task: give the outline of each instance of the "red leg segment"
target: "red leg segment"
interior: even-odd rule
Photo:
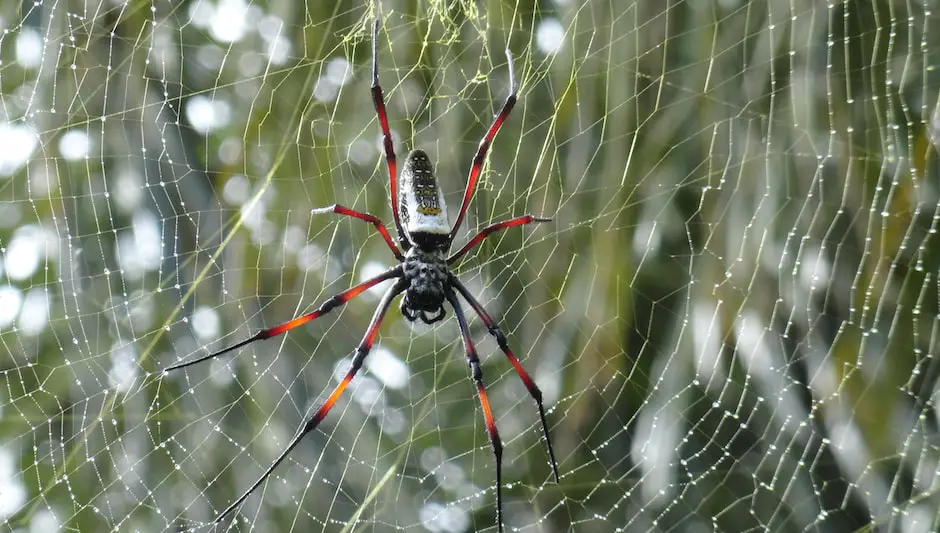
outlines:
[[[402,267],[398,266],[336,295],[323,302],[316,310],[274,327],[260,331],[252,337],[219,351],[198,358],[191,361],[183,362],[173,365],[163,371],[168,372],[181,369],[227,353],[254,342],[267,339],[281,334],[320,317],[352,299],[368,289],[382,282],[392,278],[401,277],[403,273]]]
[[[510,93],[486,134],[481,140],[471,166],[467,184],[460,209],[456,220],[450,232],[450,239],[453,240],[463,220],[472,197],[488,151],[492,142],[503,123],[512,111],[517,99],[513,59],[508,47],[505,51],[508,63],[510,84]]]
[[[448,265],[452,265],[464,255],[491,234],[497,231],[511,227],[523,225],[535,222],[550,222],[552,218],[541,218],[530,215],[525,215],[519,217],[493,224],[485,228],[464,245],[459,251],[453,254],[447,259]]]
[[[385,227],[383,222],[373,215],[353,210],[338,204],[335,204],[329,207],[313,209],[310,213],[315,214],[335,213],[348,216],[371,223],[375,226],[395,256],[400,261],[404,261],[404,257],[399,249],[394,243],[388,231]]]
[[[384,95],[379,83],[378,70],[378,39],[379,21],[377,17],[373,24],[372,58],[373,62],[373,81],[371,90],[375,109],[379,120],[383,135],[383,143],[389,176],[390,199],[394,222],[402,249],[407,251],[411,245],[402,227],[400,219],[396,156],[394,150],[392,137],[390,131],[384,99]]]
[[[549,433],[541,392],[533,380],[524,369],[518,359],[509,348],[506,337],[482,305],[469,291],[456,276],[450,275],[451,283],[460,293],[478,315],[492,336],[496,339],[499,346],[508,359],[530,394],[537,404],[543,431],[555,482],[559,482],[558,468]]]
[[[460,304],[452,290],[448,289],[446,295],[448,300],[453,308],[460,332],[469,366],[470,366],[472,378],[476,386],[484,416],[493,452],[495,457],[496,469],[497,523],[499,531],[503,532],[502,511],[502,453],[503,449],[500,438],[490,406],[483,382],[482,371],[477,353],[472,341],[467,321]]]
[[[289,454],[307,434],[314,430],[329,412],[361,367],[375,340],[378,330],[393,299],[407,287],[406,281],[399,281],[385,293],[374,314],[363,339],[357,349],[350,369],[342,380],[335,388],[328,398],[310,419],[304,424],[285,449],[265,471],[256,482],[247,489],[241,496],[218,515],[214,522],[219,523],[231,512],[243,503],[254,490],[263,483],[274,470]]]

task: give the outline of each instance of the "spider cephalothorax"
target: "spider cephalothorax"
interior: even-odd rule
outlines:
[[[327,399],[297,432],[286,448],[251,487],[217,516],[216,523],[239,506],[274,470],[300,441],[322,421],[359,370],[372,347],[383,319],[394,298],[404,292],[400,308],[403,315],[409,322],[419,318],[429,325],[445,317],[444,301],[452,307],[459,329],[466,357],[480,402],[496,462],[496,499],[498,528],[502,532],[502,445],[484,386],[482,369],[458,295],[468,303],[497,342],[537,405],[555,482],[559,479],[557,465],[549,436],[541,392],[510,349],[506,337],[481,304],[449,268],[491,233],[510,227],[551,220],[530,215],[520,216],[487,226],[455,253],[447,255],[467,210],[491,143],[516,102],[516,89],[511,52],[506,50],[509,72],[510,93],[486,134],[481,140],[472,163],[461,205],[455,223],[449,224],[443,195],[428,155],[419,149],[409,153],[402,168],[400,190],[396,168],[396,159],[382,91],[378,78],[378,19],[373,26],[372,96],[382,131],[384,148],[389,175],[391,209],[401,249],[396,246],[384,224],[377,217],[338,205],[312,211],[316,213],[331,212],[356,218],[374,224],[399,263],[381,274],[352,287],[324,301],[316,310],[279,325],[260,331],[250,338],[217,352],[167,367],[166,372],[187,367],[260,340],[279,335],[317,318],[344,304],[369,288],[389,280],[397,280],[386,291],[378,305],[368,328],[352,359],[351,367]]]
[[[445,283],[448,278],[448,269],[446,259],[441,249],[437,248],[429,250],[419,247],[413,247],[405,254],[404,269],[404,278],[408,283],[405,293],[400,305],[400,310],[403,316],[411,322],[420,317],[425,324],[431,324],[441,320],[446,316],[443,304],[446,298]]]

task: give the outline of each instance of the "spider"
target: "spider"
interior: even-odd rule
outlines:
[[[510,349],[505,335],[481,304],[450,269],[454,264],[489,235],[503,229],[532,223],[547,222],[552,219],[524,215],[487,226],[455,253],[447,255],[465,216],[489,148],[495,136],[515,105],[517,98],[512,54],[507,48],[505,52],[509,70],[510,93],[486,134],[481,140],[471,166],[461,206],[453,226],[449,225],[444,198],[428,156],[423,150],[414,150],[407,155],[402,169],[400,191],[396,169],[396,159],[383,96],[378,77],[378,18],[372,27],[372,97],[381,128],[390,186],[390,202],[401,250],[396,245],[382,221],[375,216],[338,205],[312,210],[313,214],[331,213],[352,217],[374,225],[399,263],[385,272],[335,295],[325,301],[315,310],[284,323],[261,331],[247,339],[217,352],[167,367],[166,372],[182,369],[235,350],[254,342],[280,335],[329,313],[375,285],[388,280],[397,280],[384,294],[354,355],[351,367],[323,404],[299,429],[287,446],[253,485],[215,518],[217,524],[243,503],[254,490],[260,486],[306,435],[315,429],[326,416],[362,366],[372,347],[383,319],[394,298],[404,292],[399,308],[406,320],[432,324],[445,318],[444,301],[451,306],[457,321],[472,379],[476,387],[495,459],[497,522],[499,531],[503,531],[502,510],[502,445],[486,393],[480,364],[465,314],[456,294],[463,297],[493,336],[537,405],[555,483],[559,481],[558,469],[550,438],[541,391]]]

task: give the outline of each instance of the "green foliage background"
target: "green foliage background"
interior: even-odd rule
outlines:
[[[499,320],[524,364],[546,392],[562,480],[553,484],[532,401],[478,320],[473,325],[506,451],[506,526],[521,531],[932,531],[940,527],[937,496],[938,262],[938,61],[940,46],[936,1],[572,1],[386,2],[380,7],[380,73],[400,157],[416,146],[432,154],[454,215],[471,157],[508,88],[504,47],[515,53],[520,102],[494,145],[466,224],[470,229],[527,212],[553,217],[552,223],[510,230],[490,238],[458,270]],[[251,23],[284,22],[275,33],[290,47],[283,62],[270,61],[269,44],[256,33],[227,44],[193,21],[194,2],[9,2],[0,7],[0,85],[3,122],[32,125],[40,144],[25,165],[0,181],[5,221],[0,228],[0,254],[20,228],[33,223],[47,235],[42,265],[30,279],[0,282],[44,295],[49,325],[36,336],[15,323],[0,330],[0,443],[13,461],[0,483],[26,490],[23,505],[4,510],[5,530],[143,531],[200,530],[257,477],[334,384],[335,364],[354,349],[376,305],[369,295],[300,330],[178,374],[162,375],[162,367],[228,344],[303,312],[393,258],[368,224],[309,213],[334,201],[390,220],[386,177],[370,95],[370,33],[374,4],[282,1],[252,2]],[[380,334],[380,344],[408,363],[409,384],[401,390],[381,387],[373,403],[344,400],[227,526],[244,531],[495,531],[492,456],[453,320],[414,330],[393,309]],[[160,260],[141,275],[128,275],[119,236],[137,230],[141,213],[158,221]],[[191,126],[186,105],[199,97],[228,103],[229,121],[207,135]],[[30,29],[46,39],[40,68],[17,64],[17,35]],[[317,88],[337,58],[351,65],[334,99],[316,99]],[[92,140],[88,158],[68,161],[56,147],[71,129]],[[564,43],[555,54],[539,48],[540,28],[553,19],[564,29]],[[220,340],[204,339],[199,310],[219,319]],[[129,179],[141,200],[129,208],[116,193]],[[388,431],[385,408],[398,411],[404,430]],[[248,184],[245,202],[231,202],[229,184]]]

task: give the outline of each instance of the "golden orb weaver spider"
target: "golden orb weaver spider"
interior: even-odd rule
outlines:
[[[398,280],[384,294],[356,351],[351,367],[327,399],[299,430],[283,451],[246,491],[215,518],[217,524],[243,503],[254,490],[258,488],[309,432],[314,430],[326,416],[361,367],[374,342],[383,319],[394,298],[404,292],[399,310],[409,322],[420,318],[426,325],[440,321],[445,317],[444,300],[448,302],[453,309],[483,412],[496,465],[497,522],[499,531],[503,531],[502,508],[502,445],[485,389],[479,360],[465,315],[457,297],[458,292],[480,318],[507,358],[537,405],[555,482],[559,481],[558,468],[551,442],[541,392],[510,349],[506,337],[482,305],[453,273],[450,267],[489,235],[503,229],[552,219],[524,215],[487,226],[456,252],[447,256],[455,236],[464,218],[492,141],[515,105],[517,97],[513,58],[507,47],[505,52],[509,70],[510,93],[479,145],[472,163],[460,210],[453,225],[449,225],[443,195],[433,171],[433,164],[425,152],[415,149],[407,155],[401,174],[402,185],[399,191],[396,161],[383,95],[378,76],[378,38],[379,22],[377,17],[372,27],[372,97],[381,128],[390,186],[390,203],[401,250],[396,246],[383,222],[375,216],[338,205],[313,210],[314,215],[331,212],[369,222],[376,227],[399,263],[383,273],[329,298],[315,310],[284,323],[261,331],[247,339],[217,352],[167,367],[164,372],[182,369],[235,350],[251,343],[277,336],[322,316],[383,281]]]

